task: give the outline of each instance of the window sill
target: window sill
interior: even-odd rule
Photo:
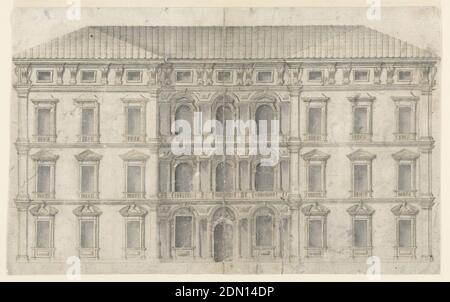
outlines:
[[[397,141],[415,141],[416,139],[416,133],[394,133],[394,140]]]
[[[351,140],[353,141],[370,142],[372,139],[372,134],[370,133],[352,133],[351,136]]]
[[[145,199],[145,192],[124,192],[124,198],[127,199]]]
[[[55,199],[55,193],[53,192],[34,192],[34,195],[35,199]]]
[[[145,143],[146,138],[145,137],[145,136],[128,135],[125,135],[126,142],[133,143]]]
[[[79,248],[79,254],[80,258],[93,258],[98,259],[99,253],[99,248]]]
[[[41,143],[52,143],[56,142],[56,136],[43,136],[35,135],[34,137],[33,135],[34,141],[34,142]]]
[[[54,252],[55,248],[32,248],[33,252],[33,258],[51,258],[54,256]]]
[[[80,199],[99,199],[99,194],[98,192],[95,192],[91,193],[80,193]]]
[[[310,141],[325,142],[327,139],[327,135],[323,134],[304,134],[303,136],[305,141]]]

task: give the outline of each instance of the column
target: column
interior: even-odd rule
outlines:
[[[160,245],[159,230],[158,226],[159,222],[158,223],[157,207],[154,203],[149,206],[148,218],[150,227],[149,232],[149,255],[150,259],[156,260],[160,258]]]
[[[148,127],[148,143],[150,144],[149,173],[150,177],[149,178],[150,183],[149,184],[148,197],[153,200],[157,201],[159,189],[159,184],[158,180],[159,176],[159,149],[158,122],[159,118],[158,111],[158,105],[157,101],[158,95],[158,91],[153,89],[150,93],[150,98],[148,104],[148,113],[147,117]]]
[[[17,126],[18,128],[16,144],[17,156],[17,179],[18,183],[17,192],[15,203],[17,210],[17,248],[17,261],[28,261],[28,215],[29,201],[30,203],[28,188],[28,159],[29,153],[28,118],[28,108],[29,86],[25,87],[16,87],[17,97]]]
[[[420,197],[427,198],[433,198],[432,189],[432,146],[420,148],[419,167],[419,187]]]
[[[299,146],[293,145],[289,146],[290,160],[290,195],[294,196],[298,196],[299,194]]]
[[[297,204],[291,204],[290,207],[290,214],[291,212],[290,219],[291,223],[290,224],[290,228],[289,253],[289,258],[291,262],[293,262],[298,261],[299,255],[299,208]]]
[[[291,140],[295,140],[295,141],[300,139],[300,108],[299,104],[300,96],[300,90],[297,88],[293,88],[291,89],[290,90],[290,99],[291,103],[290,110],[290,134]]]
[[[431,89],[427,89],[420,92],[420,100],[418,105],[419,107],[419,133],[418,138],[421,140],[432,140],[432,93]]]

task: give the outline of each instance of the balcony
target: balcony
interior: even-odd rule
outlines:
[[[97,192],[80,192],[80,199],[98,199],[99,197],[99,193]]]
[[[145,136],[141,135],[125,135],[126,142],[137,143],[144,143],[145,141]]]
[[[53,192],[34,192],[34,195],[36,199],[54,199],[55,197],[55,193]]]
[[[303,137],[305,141],[326,141],[327,137],[326,135],[320,134],[304,134]]]
[[[352,141],[361,142],[367,142],[371,141],[372,135],[371,133],[352,133],[351,135],[351,139]]]
[[[124,192],[124,198],[127,199],[145,199],[145,192]]]
[[[372,197],[372,191],[352,191],[352,197],[355,198],[368,198]]]
[[[34,135],[33,137],[35,142],[42,143],[52,143],[56,141],[56,136],[52,135]]]
[[[164,199],[225,199],[235,199],[239,200],[242,199],[246,199],[251,200],[257,198],[265,198],[276,199],[287,198],[288,192],[274,191],[265,191],[257,192],[253,191],[231,192],[209,192],[159,192],[159,198]]]
[[[395,141],[415,141],[416,139],[416,133],[394,133],[394,137]]]
[[[323,192],[306,192],[306,197],[309,198],[324,198],[326,196],[326,192],[322,191]]]
[[[415,197],[416,195],[416,191],[396,191],[397,195],[397,197]]]
[[[99,142],[99,137],[96,135],[82,135],[79,137],[79,141],[83,143],[95,143]]]

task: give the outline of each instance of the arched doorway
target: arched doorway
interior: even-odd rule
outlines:
[[[233,228],[232,224],[222,221],[215,226],[214,231],[214,261],[217,262],[228,261],[232,260],[233,256]]]

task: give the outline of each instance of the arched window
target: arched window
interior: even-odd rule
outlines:
[[[175,121],[186,121],[190,126],[190,133],[193,133],[192,124],[193,126],[193,114],[192,110],[189,106],[185,105],[182,105],[178,107],[175,114]],[[178,130],[177,128],[178,133],[182,133],[185,129],[179,129],[177,126]]]
[[[256,167],[255,182],[255,190],[258,191],[273,191],[274,187],[274,174],[273,167],[271,166],[264,166],[260,164],[259,163]]]
[[[274,220],[272,211],[268,209],[262,209],[255,213],[255,243],[257,247],[273,247],[274,224]]]
[[[271,133],[271,123],[274,118],[274,113],[272,108],[268,105],[260,105],[256,111],[255,115],[255,119],[257,126],[257,133],[258,135],[263,134],[265,134],[267,138],[269,138]]]
[[[226,121],[234,120],[233,113],[229,106],[221,105],[223,106],[219,106],[216,111],[216,120],[220,122],[222,125],[222,127],[224,135],[225,135],[226,125]]]
[[[216,192],[229,192],[233,191],[234,173],[232,165],[228,163],[227,163],[222,162],[217,165],[216,170]]]
[[[193,169],[192,168],[188,163],[181,163],[176,166],[175,173],[175,192],[191,192],[192,190]]]

